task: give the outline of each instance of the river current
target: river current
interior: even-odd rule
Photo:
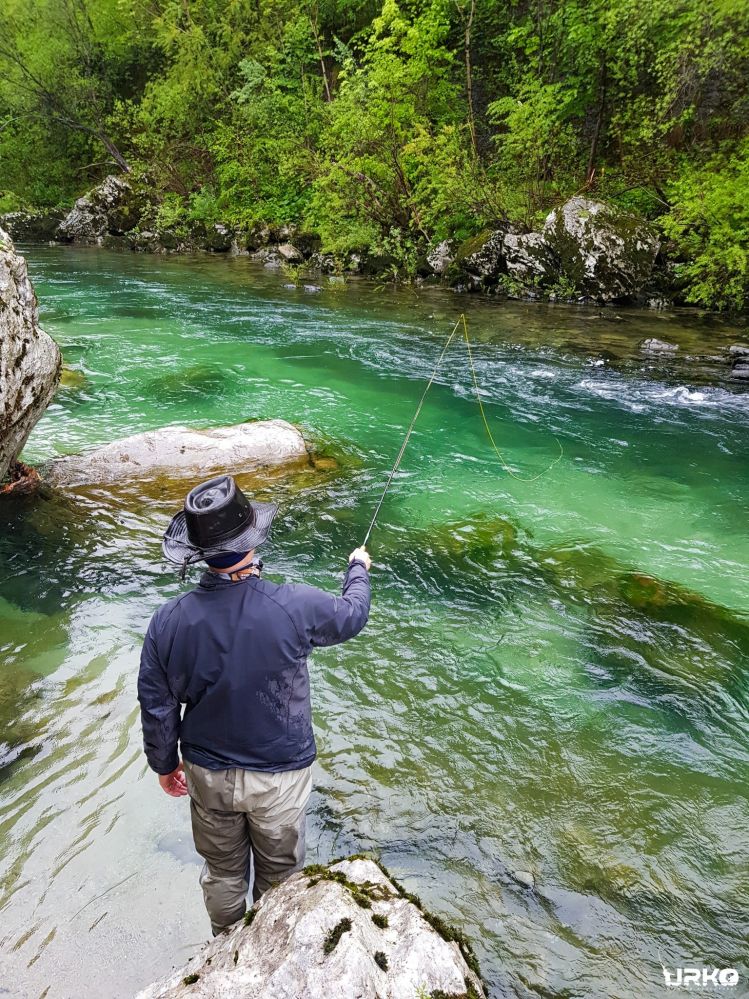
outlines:
[[[168,259],[72,248],[27,247],[44,327],[57,339],[72,373],[32,435],[24,456],[35,463],[167,423],[209,426],[277,416],[301,425],[314,448],[314,465],[240,478],[245,488],[282,504],[264,560],[268,577],[338,588],[348,552],[360,542],[428,374],[462,308],[466,310],[484,408],[510,476],[489,446],[474,397],[464,348],[457,338],[446,357],[371,539],[373,608],[366,632],[347,645],[315,653],[311,667],[318,754],[308,828],[309,862],[372,850],[411,892],[473,939],[493,997],[644,999],[665,995],[662,966],[735,967],[742,978],[732,995],[749,995],[749,573],[749,395],[729,380],[722,349],[747,339],[747,331],[689,313],[648,313],[478,301],[441,291],[399,292],[353,283],[312,293],[245,259]],[[0,545],[0,992],[18,999],[124,998],[185,960],[208,935],[186,802],[164,796],[144,762],[135,690],[140,641],[153,609],[185,586],[161,559],[159,539],[187,484],[160,480],[5,502]],[[644,355],[637,344],[653,335],[680,345],[675,355]]]

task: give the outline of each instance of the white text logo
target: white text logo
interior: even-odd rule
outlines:
[[[734,987],[738,984],[739,978],[738,972],[732,968],[720,969],[696,968],[692,967],[676,968],[673,972],[662,965],[665,984],[668,988],[689,987],[693,986],[704,988],[709,986],[718,987]]]

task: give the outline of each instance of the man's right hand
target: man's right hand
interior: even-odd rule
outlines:
[[[188,794],[188,790],[184,773],[184,768],[181,762],[176,769],[169,774],[165,775],[158,775],[159,784],[166,793],[171,796],[178,797],[184,796]]]
[[[371,568],[371,558],[365,547],[362,546],[355,549],[349,556],[349,563],[355,560],[362,562],[367,570],[368,572]]]

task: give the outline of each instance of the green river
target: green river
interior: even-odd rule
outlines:
[[[507,474],[487,443],[460,340],[450,348],[372,537],[374,609],[365,633],[345,646],[315,653],[311,676],[319,750],[308,828],[309,861],[373,850],[405,885],[474,940],[493,997],[646,998],[665,995],[662,966],[735,967],[742,977],[730,995],[749,995],[749,614],[749,395],[728,380],[726,362],[707,356],[748,338],[745,330],[695,315],[484,302],[436,290],[393,292],[358,283],[308,292],[248,259],[168,259],[72,248],[26,247],[44,323],[77,375],[58,395],[32,436],[24,456],[33,463],[164,424],[219,425],[277,416],[302,426],[315,448],[315,465],[239,479],[248,488],[282,502],[271,543],[263,553],[268,576],[338,588],[347,555],[361,540],[424,383],[461,308],[467,313],[484,405],[497,443],[517,478]],[[163,481],[5,502],[0,550],[0,993],[17,999],[125,997],[187,959],[208,934],[186,802],[164,796],[143,760],[135,687],[140,641],[152,610],[182,586],[160,556],[160,536],[187,486]],[[678,354],[647,358],[636,346],[649,335],[679,343]],[[531,872],[535,888],[519,883],[516,872]]]

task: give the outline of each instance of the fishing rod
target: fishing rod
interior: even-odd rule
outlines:
[[[449,335],[419,401],[396,458],[376,507],[361,547],[366,547],[386,496],[401,462],[428,393],[435,379],[450,345],[458,329],[462,325],[472,378],[474,392],[488,438],[504,470],[511,476],[522,481],[530,482],[549,472],[561,459],[564,453],[562,445],[558,438],[553,435],[560,451],[547,468],[535,475],[528,477],[518,475],[509,466],[494,439],[486,415],[481,397],[467,326],[466,314],[461,314]]]
[[[361,547],[365,549],[385,498],[395,475],[399,467],[419,415],[423,407],[427,395],[435,379],[443,359],[452,340],[462,320],[459,318],[448,337],[420,399],[393,466],[390,472],[384,488],[376,507],[370,524]]]

